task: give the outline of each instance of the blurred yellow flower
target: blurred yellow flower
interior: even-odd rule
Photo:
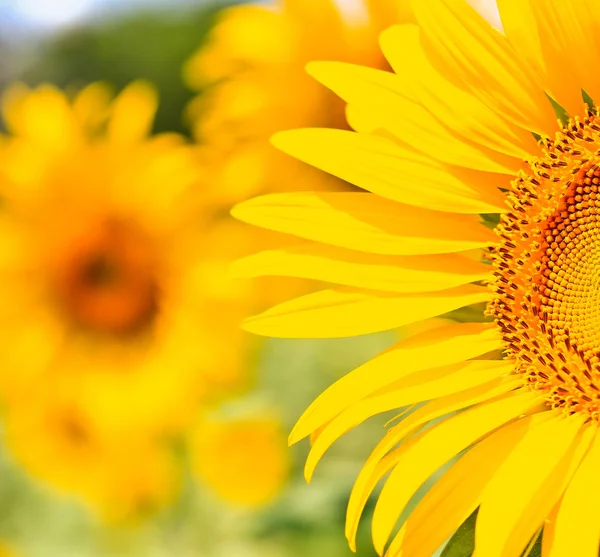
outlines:
[[[73,494],[82,498],[106,521],[122,521],[140,518],[172,500],[179,486],[179,479],[175,461],[167,445],[144,435],[132,435],[130,431],[108,434],[96,425],[96,420],[87,408],[68,394],[49,389],[43,392],[37,392],[35,398],[8,407],[5,417],[5,441],[16,462],[28,472],[44,480],[65,494]]]
[[[307,62],[317,59],[347,61],[381,68],[388,67],[377,45],[377,33],[392,23],[410,18],[407,0],[367,0],[362,15],[346,14],[331,0],[280,0],[267,4],[251,4],[232,7],[224,11],[208,43],[192,57],[185,68],[185,77],[191,87],[205,90],[189,107],[195,137],[201,146],[201,155],[206,167],[205,188],[217,206],[230,204],[261,192],[304,189],[337,190],[351,187],[342,181],[301,163],[269,146],[268,137],[276,131],[306,126],[347,127],[343,103],[330,92],[308,76],[304,68]]]
[[[0,137],[0,285],[4,300],[0,308],[0,398],[8,406],[7,417],[12,449],[37,473],[84,492],[90,479],[124,467],[139,481],[131,466],[152,469],[144,454],[135,454],[136,441],[178,432],[195,417],[199,403],[214,401],[245,383],[243,335],[236,325],[246,313],[246,291],[224,278],[233,245],[219,254],[214,245],[234,244],[237,237],[226,229],[214,229],[204,211],[197,161],[190,146],[175,134],[149,135],[157,103],[153,88],[143,83],[134,83],[113,99],[104,86],[96,83],[81,91],[72,101],[50,85],[32,90],[17,84],[4,94],[4,115],[9,134]],[[89,465],[75,473],[70,445],[81,429],[92,432],[84,434]],[[55,427],[38,416],[41,411],[68,417]],[[74,403],[86,416],[81,427],[68,416]],[[61,403],[45,399],[45,393],[60,393]]]
[[[256,416],[247,418],[224,419],[206,418],[200,421],[190,436],[190,451],[193,469],[199,479],[223,500],[245,507],[254,507],[271,502],[281,491],[287,479],[290,466],[290,459],[286,445],[286,435],[278,419],[268,416]]]

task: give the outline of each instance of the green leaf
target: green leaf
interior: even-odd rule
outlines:
[[[475,526],[478,510],[477,508],[464,523],[459,528],[450,540],[439,557],[471,557],[474,550],[474,542]],[[542,538],[540,529],[536,534],[524,552],[522,557],[541,557],[541,545]]]
[[[541,531],[542,530],[538,531],[525,551],[522,557],[541,557],[542,539]]]
[[[564,107],[563,107],[551,97],[547,95],[550,102],[554,110],[556,116],[561,122],[565,127],[569,121],[569,115]]]
[[[475,526],[478,509],[476,509],[464,523],[463,523],[452,537],[442,552],[441,557],[470,557],[474,550],[474,536]]]
[[[589,106],[587,107],[591,110],[595,110],[594,109],[596,105],[594,101],[588,93],[584,90],[582,90],[582,95],[584,102]]]
[[[484,225],[491,229],[493,229],[497,227],[500,221],[500,214],[496,213],[492,213],[494,214],[481,214],[481,217]]]

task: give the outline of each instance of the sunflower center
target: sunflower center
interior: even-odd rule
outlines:
[[[91,437],[87,427],[82,418],[73,412],[68,412],[59,418],[57,425],[66,443],[73,447],[82,447],[88,445],[91,441]]]
[[[158,306],[158,292],[154,258],[149,239],[129,223],[111,220],[106,220],[90,227],[70,240],[57,265],[55,288],[60,305],[69,318],[78,326],[92,332],[117,335],[138,333],[151,323],[156,314]]]
[[[567,413],[582,412],[594,419],[600,418],[600,119],[595,111],[582,120],[573,119],[554,140],[542,144],[543,156],[530,162],[530,169],[513,182],[508,196],[510,211],[503,216],[497,230],[502,242],[492,251],[491,258],[496,268],[493,286],[496,295],[489,307],[489,313],[494,316],[503,336],[508,357],[514,359],[517,371],[523,374],[529,386],[543,395],[552,407],[564,409]]]

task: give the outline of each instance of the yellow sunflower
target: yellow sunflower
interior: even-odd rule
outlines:
[[[279,305],[245,322],[248,330],[275,337],[340,337],[373,333],[429,319],[468,306],[487,308],[475,322],[442,324],[401,341],[334,384],[309,407],[291,434],[292,443],[311,435],[312,448],[305,468],[309,480],[321,456],[340,436],[373,415],[409,406],[411,412],[392,424],[363,467],[349,500],[346,533],[353,548],[360,516],[375,487],[387,474],[374,511],[372,527],[375,550],[385,556],[428,557],[477,509],[474,557],[519,557],[542,527],[543,557],[597,557],[600,535],[596,506],[600,493],[600,356],[598,262],[600,255],[600,112],[592,103],[600,98],[600,76],[594,67],[600,54],[600,4],[592,0],[498,0],[503,29],[494,28],[463,0],[415,0],[412,4],[416,24],[394,26],[381,34],[380,45],[394,72],[336,63],[311,63],[308,71],[348,103],[355,131],[307,129],[276,134],[273,142],[283,151],[362,188],[367,192],[271,194],[240,204],[233,213],[242,220],[308,240],[302,244],[253,256],[238,265],[250,275],[302,276],[332,282],[332,287]],[[450,466],[397,531],[399,516],[421,484],[448,462]]]
[[[189,145],[176,135],[147,136],[156,107],[156,97],[149,85],[134,83],[111,101],[102,85],[91,85],[70,102],[61,92],[47,85],[31,91],[22,86],[12,87],[3,98],[9,134],[0,138],[0,193],[4,203],[0,216],[0,280],[5,301],[0,309],[2,378],[0,390],[8,401],[23,399],[42,382],[78,384],[79,399],[108,416],[116,416],[116,429],[148,422],[157,427],[179,422],[207,390],[206,377],[213,375],[218,361],[221,373],[233,381],[239,370],[238,351],[230,349],[242,341],[231,325],[244,311],[242,293],[221,280],[227,257],[213,254],[214,233],[203,216],[197,192],[198,168]],[[230,331],[227,346],[215,338]]]
[[[191,105],[189,111],[195,137],[201,145],[200,155],[206,166],[205,184],[216,205],[227,206],[256,194],[283,189],[294,190],[305,189],[308,182],[314,190],[346,190],[348,185],[275,150],[268,142],[268,137],[276,131],[306,126],[347,127],[343,103],[324,87],[309,78],[303,69],[306,63],[315,59],[353,62],[375,67],[388,67],[377,46],[377,33],[393,22],[409,17],[407,0],[367,0],[363,8],[364,14],[352,16],[343,12],[333,0],[277,0],[268,4],[253,3],[232,7],[224,11],[207,44],[192,57],[185,68],[185,79],[192,88],[205,90]]]
[[[71,99],[50,85],[31,90],[20,84],[9,89],[3,99],[7,134],[0,136],[0,283],[3,301],[0,305],[0,400],[5,406],[9,448],[30,471],[74,492],[86,495],[100,505],[136,499],[146,483],[168,476],[158,444],[164,435],[176,435],[195,418],[200,404],[217,401],[245,383],[245,337],[236,325],[247,312],[245,288],[225,279],[227,263],[235,249],[236,236],[214,225],[204,212],[194,148],[174,134],[149,136],[157,101],[153,88],[143,83],[133,83],[113,99],[102,84],[91,85]],[[161,493],[160,485],[149,489]]]

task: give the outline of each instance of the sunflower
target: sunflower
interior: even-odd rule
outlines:
[[[253,195],[281,189],[296,190],[304,188],[307,183],[319,190],[345,190],[348,185],[280,153],[268,144],[268,137],[276,131],[306,126],[347,127],[344,114],[344,104],[329,91],[309,78],[304,71],[305,63],[315,59],[337,60],[384,68],[386,64],[377,45],[377,33],[391,23],[409,17],[407,0],[365,0],[363,17],[343,13],[333,0],[276,0],[269,5],[253,3],[232,7],[224,11],[209,40],[190,60],[185,68],[185,77],[190,87],[205,91],[191,103],[189,112],[195,138],[201,145],[200,153],[206,169],[205,182],[216,206],[227,207]]]
[[[199,184],[199,168],[191,146],[174,134],[149,135],[158,99],[150,86],[140,82],[130,85],[114,99],[102,84],[91,84],[72,99],[50,85],[31,90],[21,84],[9,88],[3,99],[7,135],[0,136],[0,283],[4,298],[0,310],[0,399],[5,406],[10,449],[36,473],[42,468],[53,478],[58,467],[70,486],[73,461],[69,443],[82,434],[92,451],[85,456],[123,453],[119,457],[148,470],[152,465],[135,457],[134,446],[168,435],[178,435],[194,418],[200,404],[215,402],[245,384],[244,335],[235,325],[247,311],[245,289],[224,278],[229,254],[215,248],[236,239],[214,226],[204,211]],[[78,427],[69,418],[74,404],[85,414]],[[119,467],[98,456],[97,466],[117,472]],[[43,420],[46,413],[58,416],[55,427]],[[94,473],[81,472],[86,477],[76,486],[78,493]],[[30,439],[18,433],[30,431]],[[47,400],[46,392],[58,400]]]
[[[291,434],[291,443],[310,436],[312,445],[305,468],[308,480],[325,451],[344,433],[376,414],[403,408],[360,471],[348,504],[346,534],[353,549],[359,520],[378,483],[387,475],[374,509],[372,531],[375,548],[381,556],[428,557],[476,510],[475,557],[519,557],[542,528],[543,556],[598,557],[600,522],[595,511],[600,491],[600,434],[600,316],[598,312],[598,262],[600,246],[600,112],[592,102],[600,98],[600,78],[594,68],[599,55],[600,4],[591,0],[499,0],[502,31],[492,26],[463,0],[417,0],[412,3],[416,24],[398,25],[383,32],[379,41],[393,73],[342,63],[312,63],[307,70],[349,104],[354,130],[304,129],[277,134],[272,141],[285,152],[367,190],[362,192],[272,194],[241,203],[233,212],[239,219],[304,239],[304,243],[250,257],[238,265],[249,275],[299,276],[328,281],[332,287],[284,303],[246,321],[248,331],[278,337],[341,337],[373,333],[445,315],[459,308],[472,308],[473,322],[438,323],[401,341],[330,386],[306,411]],[[396,532],[401,513],[420,486],[443,466],[448,468]]]

